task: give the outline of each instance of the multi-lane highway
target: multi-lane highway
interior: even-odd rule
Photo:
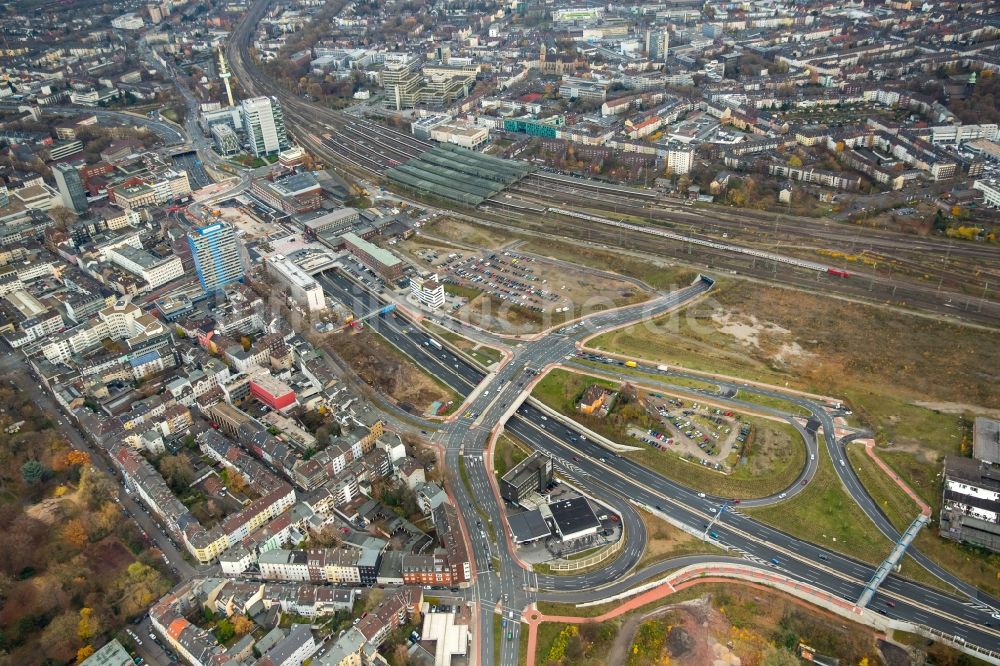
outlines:
[[[429,343],[431,335],[401,317],[374,318],[371,325],[422,367],[463,396],[471,396],[456,419],[436,432],[433,440],[445,447],[446,465],[455,475],[451,488],[462,513],[478,574],[472,594],[480,612],[478,644],[482,663],[516,663],[520,624],[509,620],[537,598],[577,602],[599,599],[649,580],[682,562],[665,562],[634,572],[646,535],[631,502],[658,511],[699,530],[712,521],[719,545],[744,563],[773,569],[854,603],[874,572],[874,567],[798,539],[731,510],[716,517],[724,498],[706,497],[658,475],[586,438],[573,424],[549,417],[529,403],[519,404],[537,371],[553,364],[576,364],[578,342],[595,332],[654,315],[696,297],[711,287],[711,281],[699,281],[695,285],[642,305],[594,315],[573,330],[567,327],[516,347],[512,360],[489,375],[444,345],[442,350]],[[501,423],[518,439],[553,456],[557,466],[587,491],[621,513],[630,542],[608,567],[576,576],[537,575],[520,564],[506,534],[503,510],[493,489],[486,448],[493,426]],[[972,598],[955,597],[891,575],[876,594],[872,607],[884,615],[925,625],[983,647],[1000,642],[988,605],[992,601],[925,559],[927,567]],[[800,479],[809,480],[815,472],[816,454],[829,455],[836,463],[843,455],[828,408],[808,399],[755,386],[711,380],[720,386],[720,393],[702,392],[714,401],[780,415],[781,411],[734,398],[738,391],[783,399],[811,413],[809,426],[797,425],[812,456]],[[357,315],[379,310],[386,302],[333,270],[319,277],[328,294],[350,306]],[[835,465],[853,496],[888,537],[899,537],[847,466]],[[662,386],[669,387],[671,379],[700,379],[704,376],[643,365],[639,371],[662,376]],[[499,655],[493,655],[493,612],[504,612],[508,620]],[[584,352],[592,359],[604,359],[607,368],[585,366],[590,373],[621,376],[622,361]],[[720,556],[686,557],[683,563],[721,562]],[[821,452],[815,435],[821,427],[826,445]],[[676,391],[700,392],[674,384]],[[785,501],[802,485],[798,480]],[[779,501],[775,496],[754,503]]]

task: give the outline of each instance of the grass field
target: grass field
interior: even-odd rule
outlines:
[[[724,280],[706,301],[654,322],[655,326],[639,325],[608,333],[591,340],[590,346],[628,355],[710,372],[717,372],[844,398],[855,412],[851,422],[871,429],[880,445],[878,454],[937,512],[940,501],[939,478],[943,456],[964,454],[972,415],[1000,409],[1000,373],[1000,347],[989,343],[996,333],[884,308],[748,283]],[[932,526],[919,534],[916,546],[969,581],[996,590],[996,561],[939,539]],[[871,491],[880,505],[896,502],[892,495],[873,484]]]
[[[647,547],[642,557],[637,565],[635,570],[640,570],[654,563],[676,557],[694,554],[717,554],[722,551],[715,546],[699,539],[671,525],[665,521],[645,511],[639,511],[646,529],[647,537]]]
[[[872,564],[880,563],[890,553],[891,545],[885,537],[879,533],[864,513],[845,491],[833,468],[833,464],[825,449],[820,447],[818,470],[806,489],[792,500],[767,507],[743,509],[747,514],[794,536]]]
[[[795,480],[806,463],[806,453],[800,437],[792,426],[760,418],[744,417],[755,426],[754,446],[745,463],[738,465],[733,473],[727,475],[684,460],[674,453],[656,450],[629,438],[626,433],[629,424],[645,429],[657,426],[643,410],[632,405],[619,406],[605,419],[579,414],[574,402],[587,386],[593,383],[612,389],[618,389],[617,383],[559,369],[555,369],[547,374],[535,388],[533,395],[549,406],[615,442],[640,446],[639,450],[622,454],[661,474],[695,489],[718,496],[748,498],[768,496],[788,488]]]
[[[755,404],[779,410],[787,414],[798,416],[807,416],[811,413],[804,408],[789,401],[781,398],[754,393],[743,390],[739,390],[736,395],[736,399]]]
[[[666,289],[677,288],[689,285],[697,274],[695,270],[671,263],[655,264],[635,257],[629,253],[594,248],[534,237],[530,237],[521,249],[537,254],[617,273],[625,276],[637,278],[658,289]]]
[[[941,538],[936,531],[936,521],[932,521],[918,535],[913,544],[918,550],[963,579],[994,595],[1000,594],[1000,554],[990,554]],[[895,527],[901,531],[909,525],[919,512],[916,504],[889,478],[868,457],[859,445],[849,447],[848,454],[852,465],[866,489]],[[950,591],[951,589],[910,559],[908,567],[904,563],[903,575]]]
[[[501,434],[496,440],[495,449],[493,453],[494,471],[497,478],[502,477],[509,470],[524,459],[529,455],[529,451],[509,437],[505,434]]]

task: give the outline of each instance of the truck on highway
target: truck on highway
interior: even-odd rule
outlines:
[[[631,368],[636,368],[637,366],[637,362],[632,360],[629,360],[625,362],[625,366]]]
[[[432,346],[438,349],[438,350],[442,350],[443,348],[442,344],[437,340],[433,338],[429,338],[428,342]]]
[[[669,370],[669,367],[666,365],[657,365],[656,368],[659,371],[665,372]]]

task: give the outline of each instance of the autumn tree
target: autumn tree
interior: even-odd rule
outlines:
[[[82,663],[84,661],[94,653],[94,649],[93,646],[88,644],[82,647],[77,650],[77,655],[76,659],[78,664]]]
[[[245,478],[237,472],[231,471],[229,475],[229,480],[228,484],[229,488],[232,492],[241,494],[246,492],[248,486]]]
[[[244,615],[234,615],[231,619],[232,624],[236,635],[243,636],[253,631],[256,626],[254,622]]]
[[[88,544],[88,535],[83,521],[78,518],[74,518],[65,526],[62,533],[65,540],[77,549],[82,549]]]
[[[88,465],[82,468],[79,489],[79,496],[89,509],[94,510],[98,509],[112,497],[116,487],[114,483],[108,475]]]
[[[65,611],[54,618],[42,631],[39,642],[46,657],[55,661],[64,662],[71,658],[78,646],[77,630],[78,618],[77,614],[71,611]]]
[[[185,457],[180,455],[168,455],[161,459],[159,469],[160,472],[169,485],[176,493],[180,493],[187,489],[190,484],[193,480],[196,472]]]
[[[92,638],[100,632],[100,623],[92,608],[88,607],[84,607],[79,612],[79,619],[77,631],[78,637],[86,643]]]
[[[133,562],[121,576],[115,581],[110,598],[115,599],[122,615],[128,617],[136,615],[149,606],[156,599],[164,593],[169,586],[160,574],[154,569],[139,562]]]

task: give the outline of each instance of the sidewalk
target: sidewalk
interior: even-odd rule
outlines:
[[[917,504],[920,509],[922,514],[929,517],[931,516],[931,508],[909,485],[898,476],[896,472],[885,463],[875,452],[875,442],[871,439],[865,440],[855,440],[864,443],[866,453],[882,470],[891,479]]]

